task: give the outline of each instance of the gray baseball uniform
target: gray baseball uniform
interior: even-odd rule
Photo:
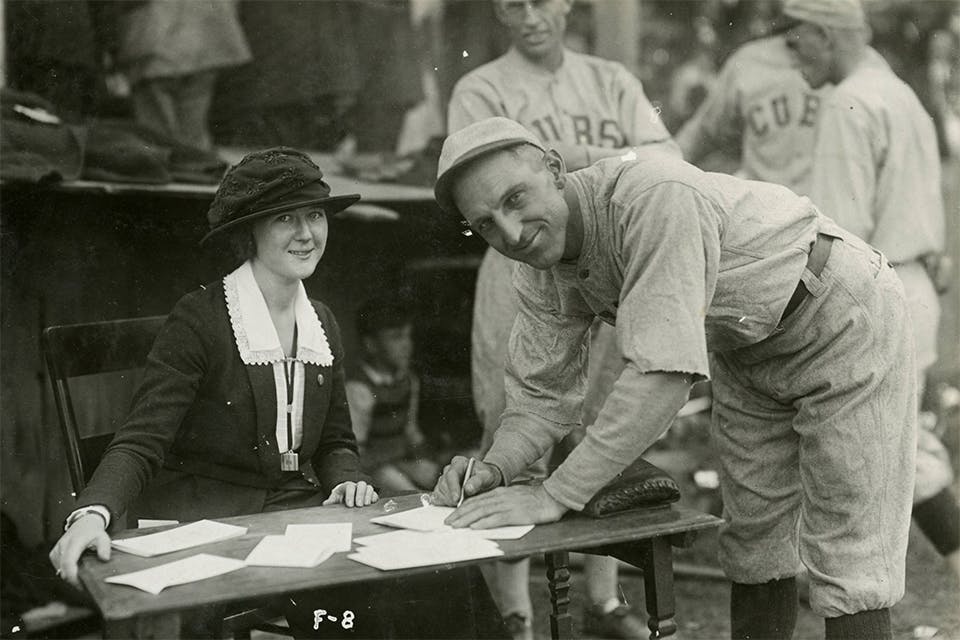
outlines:
[[[538,135],[548,147],[551,142],[581,145],[589,150],[658,144],[673,152],[680,153],[644,92],[640,82],[620,63],[565,50],[562,66],[553,73],[528,62],[516,49],[510,49],[505,55],[470,72],[456,84],[448,109],[448,127],[451,132],[488,117],[503,116],[516,120]],[[472,333],[472,365],[474,401],[484,426],[485,444],[489,444],[504,406],[503,370],[510,332],[517,313],[516,293],[508,281],[514,262],[489,247],[478,272]],[[597,341],[605,343],[613,340],[611,330],[598,329]],[[605,386],[591,391],[591,397],[604,396],[609,389]],[[543,476],[546,466],[541,463],[533,472]],[[612,355],[603,362],[619,363],[619,357]],[[595,359],[595,368],[607,366]]]

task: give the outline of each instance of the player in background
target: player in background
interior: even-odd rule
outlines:
[[[787,0],[783,12],[797,23],[787,31],[787,42],[806,81],[815,89],[831,83],[836,86],[823,103],[816,127],[808,195],[824,213],[883,252],[903,282],[911,314],[917,355],[919,397],[922,397],[926,370],[937,360],[937,335],[940,312],[938,290],[945,288],[944,228],[945,224],[937,137],[933,121],[914,93],[868,46],[870,33],[860,0]],[[918,430],[918,463],[913,515],[922,530],[955,571],[960,572],[960,510],[951,488],[952,472],[944,445],[927,429]]]
[[[748,42],[735,51],[724,63],[711,92],[692,117],[681,128],[674,137],[688,162],[699,164],[712,152],[736,149],[740,157],[739,177],[783,184],[801,195],[807,191],[814,130],[821,101],[827,88],[811,89],[795,68],[784,36],[780,34]]]
[[[558,150],[569,168],[577,170],[605,157],[625,155],[634,146],[658,144],[677,156],[679,152],[636,78],[621,64],[566,49],[563,40],[572,0],[493,0],[496,17],[509,31],[512,46],[503,56],[468,73],[455,84],[448,110],[449,133],[491,116],[504,116],[520,122],[540,137],[543,143]],[[519,305],[510,279],[515,263],[489,247],[478,272],[472,332],[472,368],[475,405],[484,427],[484,450],[489,447],[505,406],[504,375],[507,343]],[[585,556],[588,598],[592,604],[584,613],[584,633],[617,638],[647,637],[649,631],[619,596],[617,566],[613,557]],[[529,594],[529,560],[488,565],[487,579],[507,625],[515,638],[531,638],[532,607]],[[584,424],[596,414],[617,375],[598,376],[597,371],[623,367],[612,328],[594,324],[594,353],[609,353],[609,358],[592,358],[588,375],[591,385],[585,404]],[[544,458],[528,471],[532,477],[545,477],[547,464]]]
[[[782,184],[799,194],[811,196],[827,215],[834,216],[839,223],[877,246],[872,233],[860,225],[847,227],[843,219],[850,209],[828,204],[824,193],[811,193],[811,172],[814,162],[816,132],[823,104],[831,104],[832,80],[811,88],[797,68],[787,42],[786,32],[746,43],[733,53],[723,65],[714,89],[692,118],[684,124],[675,138],[688,161],[700,164],[712,151],[736,149],[741,157],[737,176]],[[921,419],[918,434],[917,470],[913,512],[917,524],[956,571],[960,573],[960,533],[955,523],[960,519],[956,498],[951,490],[952,472],[947,451],[930,427],[929,420]],[[911,309],[924,309],[920,323],[916,323],[920,394],[922,398],[925,372],[935,360],[938,302],[930,296],[919,268],[907,266],[904,282],[909,297],[924,291],[923,299],[911,301]],[[865,66],[886,70],[888,80],[892,73],[881,55],[864,42],[861,55]],[[850,169],[836,173],[828,164],[817,167],[836,181]],[[834,160],[849,167],[843,156],[834,150]],[[930,119],[911,108],[909,118]],[[912,190],[912,182],[900,180],[898,186]],[[937,212],[928,215],[942,218],[942,206],[933,205]],[[923,180],[929,185],[936,177],[931,173]],[[928,165],[935,153],[926,152],[924,156]],[[846,189],[830,192],[842,199]],[[908,280],[920,279],[920,286],[912,286]],[[905,268],[895,264],[903,280]],[[938,243],[926,243],[931,250]]]

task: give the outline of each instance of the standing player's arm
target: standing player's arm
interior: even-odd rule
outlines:
[[[619,64],[612,88],[614,94],[613,99],[617,101],[620,125],[626,138],[625,142],[628,147],[655,145],[670,153],[680,156],[680,149],[664,125],[660,116],[660,108],[652,105],[645,94],[640,81],[623,66]]]
[[[550,142],[549,145],[559,153],[563,159],[567,170],[572,171],[584,168],[598,161],[606,158],[624,155],[629,150],[625,148],[614,148],[589,145],[555,142]]]
[[[564,160],[567,170],[572,171],[586,167],[600,160],[615,157],[619,157],[626,161],[633,158],[631,152],[634,147],[621,147],[615,148],[590,145],[582,145],[558,143],[550,143],[550,146],[558,152]],[[669,153],[679,155],[678,146],[670,139],[663,141],[645,143],[637,146],[654,146],[659,147]]]
[[[630,148],[649,145],[658,146],[670,154],[680,155],[680,150],[661,121],[658,110],[648,100],[639,81],[622,65],[612,66],[614,76],[610,82],[607,99],[617,106],[616,127],[606,131],[601,124],[600,137],[608,136],[607,144],[555,144],[556,148],[563,158],[569,170],[580,169],[603,159],[614,157],[630,158]]]
[[[718,150],[726,152],[734,151],[739,152],[743,133],[743,121],[740,115],[740,104],[736,78],[737,66],[728,61],[721,70],[716,81],[707,97],[697,110],[682,126],[675,137],[685,160],[695,164],[701,161],[709,154]]]
[[[836,93],[823,110],[818,127],[811,173],[810,198],[821,211],[845,229],[870,243],[875,227],[872,209],[875,197],[876,170],[887,141],[871,132],[865,118],[867,112],[863,105],[848,104]]]
[[[554,444],[562,439],[580,420],[586,370],[585,341],[593,315],[564,315],[552,310],[560,306],[542,304],[538,293],[515,276],[518,287],[519,309],[510,338],[505,376],[506,406],[492,444],[483,461],[497,465],[502,472],[505,484],[538,459]]]

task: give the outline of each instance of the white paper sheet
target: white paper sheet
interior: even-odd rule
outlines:
[[[186,525],[165,531],[129,539],[115,540],[111,543],[113,547],[122,551],[143,557],[149,557],[181,550],[201,545],[217,542],[244,535],[247,531],[246,527],[235,526],[208,520],[201,520]]]
[[[454,511],[454,507],[447,507],[428,505],[400,512],[372,518],[371,522],[393,527],[418,531],[457,531],[466,532],[487,539],[518,539],[533,529],[534,525],[519,525],[487,529],[456,529],[444,524],[444,520]]]
[[[234,571],[245,567],[245,561],[208,554],[198,554],[179,560],[136,572],[106,578],[105,582],[131,586],[155,595],[167,587],[189,583],[213,577]]]
[[[151,528],[165,526],[178,525],[180,521],[174,520],[150,519],[138,519],[138,523],[137,528],[140,529]]]
[[[391,546],[395,547],[412,546],[421,546],[425,544],[432,544],[437,540],[436,536],[447,532],[423,532],[411,530],[393,530],[385,533],[359,537],[354,540],[359,545],[358,552],[362,552],[365,547],[376,546]]]
[[[346,552],[351,550],[352,542],[352,523],[312,524],[288,524],[284,533],[288,537],[306,538],[313,542],[331,546],[334,552]]]
[[[245,561],[248,566],[285,567],[307,568],[314,567],[326,560],[334,553],[334,549],[329,545],[314,539],[293,537],[286,535],[266,535],[247,556]]]
[[[494,541],[463,533],[400,531],[366,538],[377,538],[373,544],[364,545],[355,553],[347,556],[353,560],[381,570],[391,570],[426,566],[502,556],[503,552]]]

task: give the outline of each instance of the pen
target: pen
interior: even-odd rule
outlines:
[[[473,469],[475,461],[475,459],[471,457],[468,463],[461,488],[460,496],[457,505],[457,509],[461,506],[466,496],[465,493],[465,486],[468,479],[469,479]]]

